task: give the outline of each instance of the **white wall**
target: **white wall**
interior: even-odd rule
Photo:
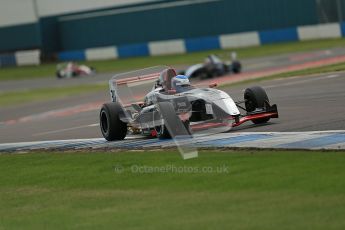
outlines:
[[[93,10],[102,8],[113,7],[132,4],[157,1],[158,0],[36,0],[38,7],[38,12],[41,17],[48,16],[56,15],[75,12],[79,12],[89,10]],[[16,1],[21,1],[19,0],[13,0]]]
[[[341,27],[342,26],[337,23],[332,23],[328,24],[311,25],[305,26],[300,26],[297,28],[298,30],[299,39],[302,40],[321,39],[330,38],[339,38],[342,36],[341,33]]]
[[[19,51],[15,52],[15,56],[16,62],[18,66],[31,65],[39,65],[40,63],[40,50],[28,50],[24,51]]]
[[[82,11],[99,9],[103,8],[120,6],[139,3],[158,1],[156,0],[0,0],[0,27],[11,26],[17,25],[37,22],[36,11],[39,16],[40,17],[57,15],[62,14],[77,12],[82,12]]]
[[[11,26],[29,23],[33,23],[37,21],[37,17],[36,17],[34,8],[32,0],[0,0],[0,27]]]
[[[254,32],[248,32],[231,34],[223,35],[220,36],[220,40],[221,48],[225,49],[226,48],[236,48],[252,46],[256,46],[260,45],[260,40],[258,32]]]
[[[157,55],[173,54],[186,53],[186,50],[184,42],[182,39],[175,39],[177,40],[173,40],[159,41],[149,42],[149,48],[150,54],[154,56]]]

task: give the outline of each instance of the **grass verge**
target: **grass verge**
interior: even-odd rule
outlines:
[[[7,92],[0,93],[0,106],[10,106],[28,103],[33,102],[45,101],[55,99],[59,99],[71,96],[73,96],[100,91],[102,90],[105,91],[107,90],[107,85],[97,84],[92,84],[88,85],[83,85],[63,87],[45,88],[41,89],[27,90],[23,91]]]
[[[238,82],[233,83],[229,83],[221,85],[219,88],[225,88],[231,86],[236,86],[246,84],[259,82],[271,80],[280,78],[284,78],[300,76],[306,76],[315,74],[330,73],[342,72],[345,71],[345,63],[337,63],[339,64],[335,64],[318,67],[305,69],[301,70],[295,71],[286,72],[258,78],[254,79],[250,79]]]
[[[178,153],[170,151],[153,151],[151,152],[121,152],[111,153],[107,152],[91,153],[86,152],[62,153],[35,153],[11,155],[0,154],[0,167],[2,171],[0,175],[0,229],[81,229],[124,229],[274,229],[343,229],[345,225],[344,215],[345,211],[345,152],[261,151],[236,151],[218,152],[202,151],[199,158],[183,161]],[[217,172],[218,167],[225,169]]]
[[[203,61],[203,60],[208,54],[213,53],[223,56],[229,56],[230,50],[212,50],[208,51],[197,52],[180,55],[173,55],[150,57],[143,57],[114,60],[96,61],[81,62],[96,68],[98,72],[111,72],[131,70],[136,69],[158,65],[181,65],[198,63]],[[330,39],[326,40],[305,41],[289,43],[271,44],[255,47],[232,49],[230,51],[236,51],[241,59],[288,53],[338,47],[345,45],[345,39]],[[56,63],[51,63],[38,66],[17,67],[5,68],[0,69],[0,81],[3,80],[26,79],[53,76],[55,73]]]

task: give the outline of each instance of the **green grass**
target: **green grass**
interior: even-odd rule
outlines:
[[[183,161],[177,152],[166,151],[162,152],[152,151],[151,152],[49,153],[32,153],[21,155],[0,155],[0,229],[267,229],[344,229],[345,225],[345,156],[344,152],[255,151],[201,152],[199,158]],[[227,167],[229,173],[176,173],[176,167],[190,167],[194,169],[208,167],[215,169],[223,166]],[[175,167],[175,172],[135,173],[135,165],[150,167]]]
[[[305,76],[317,74],[328,73],[333,73],[345,71],[345,63],[339,63],[335,64],[329,65],[319,67],[309,68],[301,70],[295,71],[286,72],[272,75],[262,77],[254,79],[250,79],[233,83],[227,83],[220,86],[219,88],[225,88],[230,86],[234,86],[246,84],[259,82],[271,80],[275,79],[292,77],[301,76]]]
[[[293,52],[307,51],[319,49],[322,49],[345,46],[345,39],[330,39],[326,40],[307,41],[290,43],[272,44],[254,47],[226,50],[215,50],[191,53],[182,55],[173,55],[154,57],[145,57],[131,58],[115,60],[95,61],[81,62],[96,68],[98,72],[111,72],[131,70],[136,69],[158,65],[181,65],[198,63],[203,61],[203,60],[208,54],[213,53],[223,56],[229,56],[229,51],[237,51],[240,59],[288,53]],[[54,76],[55,73],[56,63],[52,63],[48,64],[44,64],[40,66],[16,67],[0,69],[0,81],[3,80],[26,79],[44,77]]]
[[[83,85],[63,87],[57,87],[38,89],[19,91],[10,92],[6,92],[0,93],[0,106],[11,106],[33,102],[37,102],[50,100],[55,99],[61,99],[66,97],[73,96],[100,91],[107,91],[107,85],[97,84],[91,84],[89,85]]]
[[[28,66],[14,67],[10,67],[0,68],[0,81],[13,80],[19,80],[36,78],[49,77],[55,76],[56,66],[56,64],[41,64],[43,65],[35,66]]]

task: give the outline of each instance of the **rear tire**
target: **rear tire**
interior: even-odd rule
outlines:
[[[58,79],[62,79],[63,77],[60,72],[61,71],[56,71],[56,75]]]
[[[97,72],[95,68],[94,67],[90,67],[91,73],[90,75],[94,76]]]
[[[173,105],[169,102],[162,102],[158,103],[158,109],[161,115],[164,120],[164,123],[169,123],[170,127],[169,128],[173,129],[173,134],[170,133],[166,125],[164,124],[159,127],[158,128],[157,137],[160,139],[169,139],[175,136],[176,135],[189,135],[191,134],[189,126],[189,121],[185,121],[183,123],[177,115]]]
[[[126,137],[127,131],[127,123],[124,122],[120,120],[120,116],[124,114],[124,112],[120,104],[116,102],[104,104],[103,105],[100,112],[100,126],[102,134],[106,140],[111,141],[118,140],[122,140]]]
[[[262,108],[267,107],[265,106],[269,104],[269,100],[267,95],[265,91],[262,87],[256,86],[248,88],[247,88],[244,93],[245,107],[247,111],[248,112],[252,112],[256,109],[258,108]],[[251,121],[255,124],[259,124],[268,122],[271,118],[264,118],[260,119],[253,120]]]
[[[242,70],[242,66],[240,62],[238,61],[234,61],[232,64],[232,69],[233,73],[237,74],[241,72]]]

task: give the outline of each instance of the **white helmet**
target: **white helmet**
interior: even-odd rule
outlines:
[[[172,89],[176,89],[177,90],[182,87],[186,86],[190,86],[190,82],[187,76],[183,75],[178,75],[173,78],[172,79],[171,81]]]

